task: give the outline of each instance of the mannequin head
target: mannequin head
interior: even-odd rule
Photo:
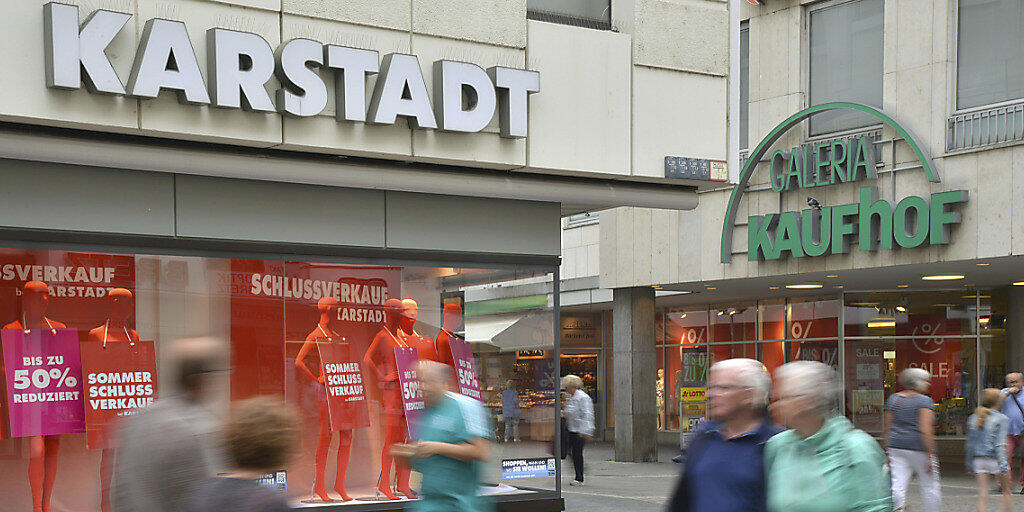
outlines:
[[[331,318],[331,314],[337,307],[339,303],[338,299],[337,299],[332,296],[325,296],[318,300],[317,308],[322,317],[326,316],[328,320]]]
[[[131,292],[124,288],[113,288],[108,293],[108,298],[110,309],[110,320],[119,323],[127,323],[133,314],[133,305],[132,300],[133,296]]]
[[[391,298],[386,300],[383,306],[385,317],[385,326],[388,328],[393,330],[397,328],[401,320],[402,308],[402,303],[399,299]]]
[[[449,331],[453,331],[459,328],[462,323],[462,308],[458,304],[452,303],[444,305],[443,312],[443,322],[442,324],[443,328]]]
[[[37,320],[45,316],[48,304],[49,296],[49,291],[48,287],[44,282],[38,281],[29,281],[24,285],[23,292],[23,309],[26,319]]]
[[[401,327],[404,332],[411,334],[418,315],[418,304],[414,299],[406,298],[401,301],[401,306],[402,310],[401,317]]]

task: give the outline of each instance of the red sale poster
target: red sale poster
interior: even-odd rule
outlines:
[[[464,395],[475,399],[479,401],[481,397],[478,380],[478,375],[470,344],[460,338],[452,337],[449,341],[458,384],[460,393]]]
[[[75,329],[3,329],[0,333],[4,358],[7,407],[12,437],[18,437],[80,433],[85,429],[81,364],[77,335]]]
[[[399,381],[402,392],[402,398],[409,435],[411,439],[417,439],[416,430],[417,420],[425,405],[416,372],[416,366],[419,360],[416,349],[409,347],[398,347],[394,349]]]
[[[349,343],[330,342],[324,338],[320,338],[317,346],[320,357],[332,431],[345,430],[369,427],[369,422],[361,366],[361,353],[354,353]]]
[[[81,344],[82,372],[84,379],[84,397],[87,448],[92,449],[104,449],[113,447],[110,434],[119,419],[131,415],[136,411],[151,405],[158,395],[157,368],[154,342],[142,340],[133,343],[121,342],[108,343],[88,342]]]

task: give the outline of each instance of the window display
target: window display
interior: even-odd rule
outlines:
[[[420,359],[452,365],[452,390],[500,405],[500,388],[514,386],[522,408],[521,440],[496,449],[481,493],[495,494],[554,489],[554,473],[506,482],[501,480],[502,459],[548,459],[555,428],[554,322],[550,307],[537,305],[501,330],[471,339],[459,328],[488,322],[486,309],[450,300],[476,284],[543,276],[547,271],[506,267],[498,269],[406,266],[177,256],[111,254],[35,249],[0,248],[0,338],[3,353],[0,388],[0,471],[9,476],[0,487],[0,499],[13,510],[109,511],[110,474],[116,459],[117,423],[160,397],[176,393],[174,379],[165,376],[161,341],[194,336],[219,337],[230,351],[230,370],[214,375],[218,391],[208,407],[220,417],[226,417],[232,402],[258,395],[279,396],[300,417],[302,425],[297,457],[274,476],[275,486],[285,489],[294,506],[346,505],[376,501],[416,499],[415,476],[401,458],[394,459],[391,446],[408,442],[416,430],[415,414],[422,405],[414,369]]]

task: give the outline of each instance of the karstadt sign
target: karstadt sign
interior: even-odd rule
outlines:
[[[84,84],[90,92],[146,99],[156,98],[164,89],[176,92],[180,103],[279,113],[297,118],[317,116],[327,107],[328,89],[319,71],[332,71],[336,83],[336,121],[390,125],[403,116],[413,128],[472,133],[487,127],[497,110],[502,138],[522,138],[528,136],[527,96],[539,91],[539,72],[496,66],[486,70],[474,64],[447,60],[434,61],[434,97],[432,103],[416,56],[392,52],[380,59],[377,51],[326,44],[300,37],[283,43],[276,51],[258,34],[213,27],[206,31],[207,75],[205,81],[184,22],[156,18],[145,21],[127,85],[121,82],[104,51],[131,18],[131,14],[99,9],[79,24],[79,7],[53,2],[44,5],[44,29],[46,86],[58,89],[80,89]],[[266,85],[275,74],[282,85],[272,96]],[[367,92],[367,76],[378,74],[375,88]]]

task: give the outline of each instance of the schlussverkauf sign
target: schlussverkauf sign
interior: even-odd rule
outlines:
[[[141,99],[154,99],[164,90],[174,91],[183,104],[201,105],[279,113],[298,118],[317,116],[327,108],[328,90],[320,71],[334,72],[337,121],[390,125],[403,116],[413,128],[472,133],[485,129],[497,110],[502,138],[527,137],[527,96],[539,91],[539,72],[496,66],[486,70],[474,64],[447,60],[433,62],[434,96],[432,103],[416,56],[394,52],[380,57],[377,51],[326,44],[301,37],[284,42],[276,51],[258,34],[212,27],[206,31],[207,59],[207,79],[203,76],[184,22],[156,18],[145,21],[127,85],[120,81],[105,51],[133,14],[98,9],[80,24],[78,6],[50,2],[43,6],[46,86],[58,89],[80,89],[84,84],[92,93],[130,96]],[[275,74],[283,86],[271,95],[266,86]],[[367,91],[366,77],[379,74],[373,91]]]

